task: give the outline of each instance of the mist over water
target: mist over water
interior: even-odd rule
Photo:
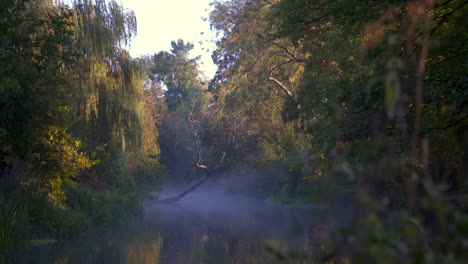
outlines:
[[[337,223],[337,219],[343,221],[348,213],[345,206],[339,210],[319,205],[296,206],[275,204],[244,194],[227,193],[221,185],[208,184],[190,193],[177,203],[158,203],[155,198],[143,200],[142,214],[129,223],[102,234],[98,232],[91,237],[77,241],[66,241],[33,249],[31,254],[32,258],[30,263],[54,263],[65,259],[67,263],[165,263],[169,264],[190,263],[276,263],[278,253],[309,258],[329,235],[330,230],[344,223]],[[162,199],[178,193],[182,188],[174,188],[154,195]]]
[[[144,219],[150,221],[160,215],[165,215],[160,220],[180,226],[186,226],[177,223],[181,223],[188,218],[191,220],[191,225],[196,225],[200,227],[206,227],[206,232],[215,232],[221,230],[227,235],[234,237],[256,236],[262,234],[278,235],[296,233],[304,233],[303,229],[311,219],[311,208],[280,207],[280,206],[268,204],[260,200],[242,195],[231,194],[227,194],[222,191],[197,191],[190,194],[179,202],[172,204],[155,204],[150,201],[146,202],[144,208]]]

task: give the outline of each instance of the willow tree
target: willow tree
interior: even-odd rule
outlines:
[[[150,155],[157,157],[158,148],[154,148],[151,154],[143,150],[143,137],[152,138],[156,135],[144,135],[144,133],[156,133],[143,127],[151,124],[146,121],[144,91],[147,68],[144,61],[132,59],[124,48],[136,33],[136,19],[133,12],[122,7],[114,1],[84,1],[73,1],[74,10],[73,17],[76,50],[79,55],[78,64],[71,70],[75,80],[74,84],[78,89],[76,104],[77,121],[74,127],[74,132],[83,140],[88,151],[97,153],[97,157],[100,161],[93,171],[84,176],[103,178],[107,182],[133,183],[134,179],[128,176],[129,169],[135,169],[142,165],[143,160],[147,160]]]

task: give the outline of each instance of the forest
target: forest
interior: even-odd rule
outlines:
[[[208,20],[217,37],[212,58],[218,68],[213,78],[207,78],[200,69],[200,58],[190,54],[195,44],[180,39],[171,41],[171,50],[134,58],[127,50],[137,32],[137,20],[134,12],[115,0],[2,0],[0,7],[0,263],[34,263],[20,258],[28,249],[83,237],[140,215],[154,192],[178,189],[166,198],[153,197],[152,203],[172,207],[208,185],[217,191],[247,196],[283,207],[320,205],[321,212],[334,210],[345,201],[351,212],[342,226],[310,243],[298,255],[299,245],[287,252],[272,245],[259,246],[269,257],[244,259],[238,256],[229,261],[190,259],[166,262],[155,257],[135,260],[129,252],[126,260],[109,263],[468,263],[468,176],[466,157],[468,146],[468,2],[461,0],[213,0]],[[322,220],[330,224],[341,219],[339,213]],[[207,245],[212,236],[202,236],[201,241]],[[63,260],[36,263],[76,263]],[[166,241],[157,240],[158,253]]]

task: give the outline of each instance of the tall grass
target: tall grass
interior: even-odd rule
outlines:
[[[26,210],[27,205],[22,203],[21,197],[15,197],[9,201],[1,197],[0,198],[0,263],[7,263],[12,261],[12,254],[13,250],[22,246],[23,246],[24,239],[28,224],[27,209]]]

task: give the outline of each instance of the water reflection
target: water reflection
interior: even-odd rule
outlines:
[[[283,251],[296,251],[304,249],[304,244],[307,237],[307,231],[312,215],[310,208],[287,208],[270,205],[258,200],[245,197],[212,192],[200,192],[193,194],[176,205],[156,205],[149,202],[145,205],[144,220],[146,225],[164,227],[164,241],[161,259],[161,263],[244,263],[248,261],[265,261],[270,260],[275,257],[264,249],[268,246]],[[165,217],[156,217],[163,214]],[[154,220],[148,222],[149,218]]]
[[[289,255],[295,255],[304,260],[311,258],[311,252],[323,247],[332,218],[319,216],[317,208],[311,207],[297,208],[271,205],[255,199],[215,192],[199,192],[191,194],[178,204],[159,204],[152,201],[145,201],[142,215],[123,228],[96,233],[94,237],[79,241],[71,241],[35,248],[30,255],[34,257],[32,263],[145,263],[172,264],[203,263],[278,263],[279,252],[285,252]]]
[[[157,236],[147,240],[135,240],[128,244],[128,253],[127,263],[155,264],[159,264],[161,246],[163,241],[161,236]]]

